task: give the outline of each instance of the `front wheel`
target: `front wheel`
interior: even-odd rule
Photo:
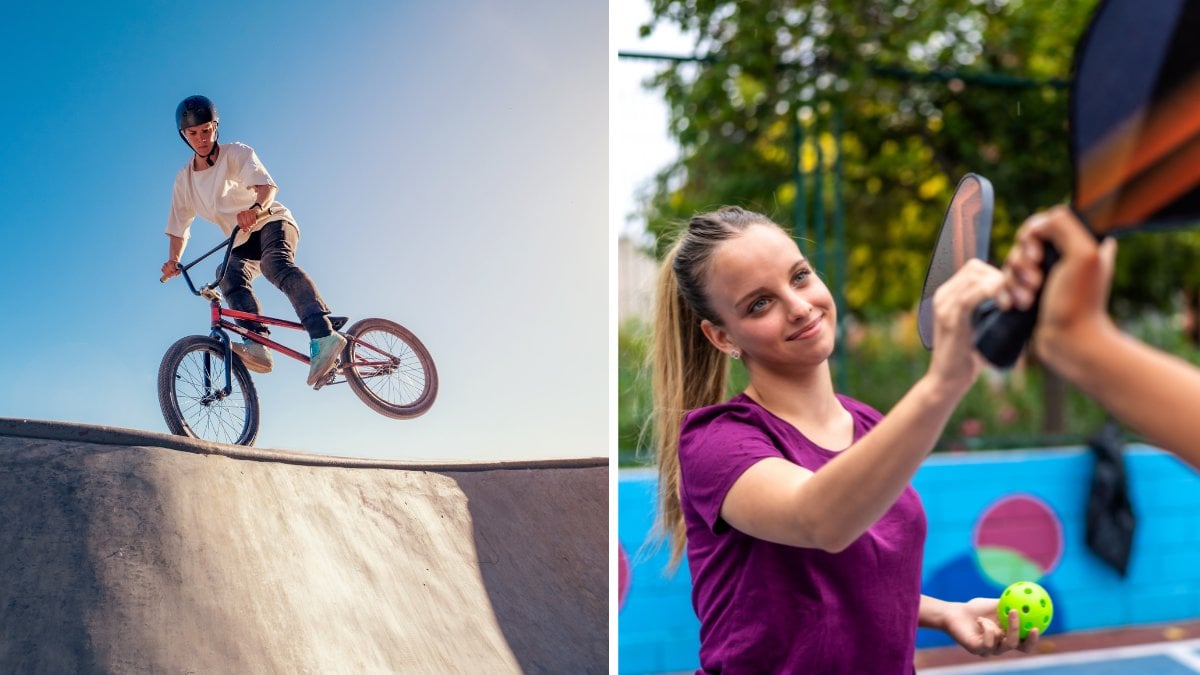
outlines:
[[[422,415],[431,407],[437,395],[438,381],[435,364],[428,351],[418,338],[401,325],[386,319],[368,318],[356,322],[345,332],[349,339],[343,353],[343,371],[350,387],[363,402],[378,413],[397,419],[408,419]]]
[[[163,358],[158,375],[158,392],[161,410],[168,427],[173,434],[211,441],[248,446],[253,444],[259,427],[259,410],[256,390],[246,368],[235,355],[232,360],[232,390],[225,393],[225,354],[223,345],[215,338],[203,336],[188,336],[174,343]]]

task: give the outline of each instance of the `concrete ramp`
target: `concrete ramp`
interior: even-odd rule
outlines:
[[[203,443],[155,433],[60,423],[0,419],[0,672],[291,673],[469,672],[608,673],[608,469],[606,459],[478,465],[421,465],[346,459]]]

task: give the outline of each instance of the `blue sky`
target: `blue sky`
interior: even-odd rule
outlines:
[[[154,381],[163,352],[180,336],[207,333],[207,307],[178,281],[159,284],[157,272],[167,253],[165,226],[173,176],[190,155],[174,128],[173,109],[185,95],[204,93],[219,105],[222,141],[243,141],[255,148],[301,226],[299,261],[338,315],[391,317],[420,335],[438,362],[441,386],[435,407],[422,418],[400,422],[375,415],[343,386],[315,392],[305,386],[306,365],[277,357],[275,373],[256,377],[263,418],[257,445],[330,454],[403,459],[510,459],[608,455],[608,7],[604,1],[569,2],[460,0],[455,2],[9,3],[0,14],[0,126],[5,134],[0,162],[0,282],[11,310],[6,352],[0,359],[0,415],[164,431]],[[291,307],[279,291],[261,278],[254,285],[267,315],[293,318]],[[185,261],[221,241],[218,227],[197,219]],[[277,330],[275,336],[303,349],[304,335]]]

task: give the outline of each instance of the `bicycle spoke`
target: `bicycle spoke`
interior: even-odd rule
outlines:
[[[239,360],[226,361],[225,347],[213,337],[189,336],[179,340],[169,349],[160,366],[158,378],[159,403],[168,427],[175,434],[217,442],[252,445],[258,432],[258,401],[254,383]],[[227,394],[225,388],[227,380],[231,384]]]
[[[438,381],[436,369],[432,358],[419,339],[404,327],[387,319],[369,318],[358,321],[346,331],[351,340],[346,351],[346,361],[343,370],[350,387],[363,402],[377,412],[398,419],[410,419],[424,414],[432,404],[437,394]]]
[[[224,386],[225,376],[225,361],[220,355],[210,353],[208,359],[209,367],[205,367],[204,352],[191,352],[184,358],[176,372],[176,393],[185,423],[200,437],[230,443],[235,442],[241,435],[246,423],[245,414],[246,400],[237,380],[233,380],[233,389],[228,396],[220,399],[214,398]]]
[[[400,405],[405,405],[417,400],[425,390],[425,370],[416,354],[405,342],[395,335],[380,331],[373,331],[360,338],[354,349],[354,361],[359,374],[370,391],[380,399]],[[358,366],[360,360],[368,362]],[[381,358],[384,363],[377,363]]]

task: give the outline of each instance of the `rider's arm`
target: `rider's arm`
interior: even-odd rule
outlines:
[[[250,187],[255,193],[258,204],[258,208],[252,207],[237,214],[238,225],[244,230],[249,231],[259,220],[266,211],[278,190],[276,186],[269,184],[258,184]]]
[[[183,251],[186,245],[186,239],[173,235],[168,234],[169,240],[169,250],[168,261],[164,263],[161,270],[164,280],[178,274],[177,264],[181,261]]]
[[[275,185],[265,184],[263,185],[255,185],[251,187],[256,192],[256,201],[262,206],[262,210],[266,210],[273,200],[279,189]]]
[[[187,178],[188,168],[186,167],[176,175],[173,187],[171,203],[165,231],[169,238],[169,249],[168,260],[162,266],[163,280],[177,275],[176,264],[180,261],[190,233],[190,227],[196,215],[190,201],[191,190],[187,186]]]
[[[186,239],[172,235],[168,235],[169,239],[169,255],[168,260],[177,263],[181,261],[183,251],[186,245]]]

